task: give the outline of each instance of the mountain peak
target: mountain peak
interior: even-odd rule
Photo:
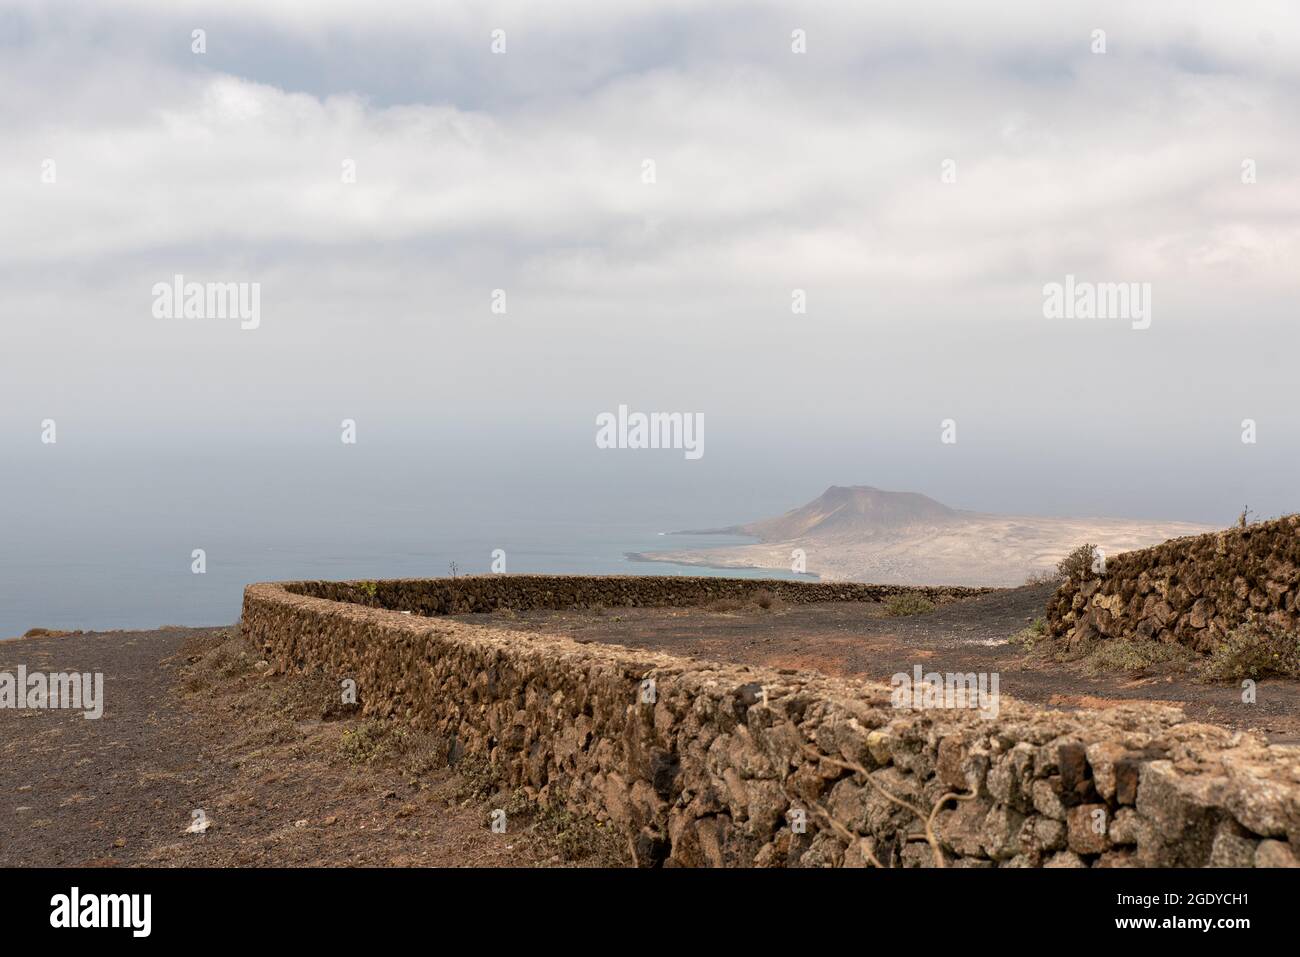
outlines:
[[[786,541],[807,537],[867,536],[906,528],[946,524],[958,517],[958,512],[920,493],[889,491],[870,486],[842,486],[832,485],[815,500],[780,517],[762,520],[738,527],[737,531],[767,541]]]

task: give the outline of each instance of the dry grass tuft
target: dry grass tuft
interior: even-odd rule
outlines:
[[[922,595],[915,593],[903,593],[890,598],[885,605],[885,614],[890,617],[901,617],[928,613],[935,610],[935,603]]]

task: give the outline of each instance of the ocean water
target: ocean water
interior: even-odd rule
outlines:
[[[0,508],[0,637],[14,637],[33,627],[97,630],[233,624],[239,617],[244,585],[257,581],[445,576],[454,561],[460,574],[489,573],[494,549],[505,550],[507,573],[690,575],[816,579],[783,571],[720,570],[626,559],[626,553],[715,547],[748,541],[739,537],[661,534],[673,528],[713,527],[757,512],[743,505],[733,517],[725,503],[696,492],[692,486],[632,488],[627,477],[611,482],[532,474],[497,465],[487,471],[328,467],[308,456],[252,455],[199,458],[158,453],[152,455],[70,454],[59,449],[59,459],[34,457],[11,475],[14,487]],[[192,573],[192,552],[205,551],[206,573]]]
[[[401,524],[386,529],[372,526],[368,537],[292,542],[230,536],[207,543],[205,574],[194,574],[188,543],[135,541],[119,544],[101,557],[91,555],[75,560],[49,556],[0,563],[0,573],[5,579],[5,599],[0,614],[0,636],[15,637],[31,627],[96,630],[150,628],[168,624],[196,626],[230,624],[239,618],[243,586],[255,581],[305,579],[365,579],[448,576],[453,561],[459,574],[481,574],[490,571],[492,549],[503,548],[509,573],[699,575],[816,580],[816,576],[766,570],[722,570],[676,564],[627,560],[625,552],[725,546],[750,541],[737,537],[663,534],[637,526],[595,528],[538,522],[537,527],[515,527],[510,536],[462,536],[415,540]]]

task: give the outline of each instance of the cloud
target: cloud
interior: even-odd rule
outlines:
[[[500,5],[486,13],[443,11],[426,34],[406,32],[421,18],[401,4],[379,18],[348,4],[226,5],[222,12],[245,35],[264,25],[328,61],[337,30],[372,36],[377,60],[403,45],[455,61],[475,47],[476,73],[540,59],[524,40],[538,35],[590,50],[605,36],[621,51],[645,22],[656,61],[629,54],[579,86],[561,69],[541,66],[530,89],[555,79],[559,90],[508,96],[490,108],[465,108],[452,88],[441,101],[414,87],[409,101],[377,105],[363,88],[324,96],[298,90],[290,74],[268,79],[221,72],[187,50],[184,23],[206,7],[137,3],[111,20],[110,37],[130,33],[132,11],[155,50],[165,34],[184,56],[131,57],[118,45],[69,61],[78,41],[52,25],[32,26],[0,78],[26,95],[4,109],[9,142],[0,249],[11,264],[119,256],[204,244],[239,252],[309,244],[319,256],[360,243],[488,244],[520,271],[639,286],[638,277],[727,284],[781,262],[791,277],[849,287],[859,281],[994,282],[1065,269],[1074,257],[1109,272],[1138,269],[1151,279],[1228,265],[1261,282],[1288,282],[1300,195],[1295,131],[1283,118],[1294,77],[1284,74],[1283,34],[1261,26],[1252,45],[1239,15],[1214,20],[1212,4],[1193,9],[1189,29],[1153,31],[1150,17],[1113,10],[1108,54],[1089,54],[1087,20],[1028,11],[975,15],[959,4],[946,15],[887,14],[883,25],[852,6],[818,14],[809,55],[791,54],[779,7],[759,8],[763,32],[734,12],[685,3],[663,8],[617,3],[588,18],[573,5]],[[487,24],[501,21],[520,39],[504,57],[487,53]],[[1265,171],[1255,189],[1241,189],[1238,166],[1249,156]],[[1191,71],[1171,50],[1196,50],[1195,62],[1219,64],[1222,72]],[[654,40],[666,22],[690,40],[672,48]],[[37,180],[46,157],[59,164],[55,189]],[[957,184],[939,184],[944,159],[956,162]],[[343,160],[356,163],[357,184],[339,182]],[[640,181],[646,159],[655,162],[656,185]],[[212,49],[229,42],[211,27]]]
[[[1300,135],[1292,118],[1300,63],[1300,12],[1286,3],[923,4],[581,3],[403,4],[336,2],[137,3],[9,3],[0,8],[0,277],[12,326],[0,369],[20,399],[6,414],[27,420],[58,403],[81,415],[167,417],[234,429],[243,420],[291,430],[317,409],[363,405],[394,422],[453,408],[459,421],[564,428],[620,401],[647,408],[703,408],[729,423],[852,437],[967,409],[1023,456],[1042,454],[1043,434],[1064,445],[1063,420],[1104,433],[1139,400],[1182,438],[1213,414],[1231,423],[1224,393],[1253,409],[1280,406],[1286,384],[1269,370],[1298,344],[1291,320],[1300,251]],[[1101,328],[1043,327],[1040,288],[1072,272],[1087,280],[1154,283],[1153,347]],[[206,325],[150,324],[148,289],[178,272],[202,280],[262,282],[263,324],[250,340]],[[1247,351],[1269,342],[1264,368],[1220,361],[1239,339]],[[509,291],[510,317],[494,324],[487,304],[493,288]],[[791,316],[792,289],[807,290],[810,314]],[[190,31],[207,29],[208,53],[190,53]],[[490,31],[507,30],[508,53],[491,54]],[[808,54],[791,53],[790,32],[807,30]],[[1107,53],[1089,51],[1093,29],[1106,29]],[[1241,183],[1242,160],[1257,162],[1258,183]],[[40,182],[45,159],[57,163],[57,183]],[[1272,423],[1272,435],[1300,435],[1300,425]],[[356,183],[341,182],[344,160],[356,162]],[[952,159],[957,182],[941,182],[941,163]]]

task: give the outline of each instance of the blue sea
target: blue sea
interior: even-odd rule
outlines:
[[[694,575],[811,579],[784,571],[728,570],[629,560],[626,553],[718,547],[750,541],[733,536],[663,534],[674,528],[717,527],[776,506],[739,504],[697,493],[691,485],[631,488],[628,481],[579,483],[565,477],[512,472],[501,466],[468,474],[421,468],[407,470],[324,467],[309,456],[255,455],[215,459],[158,452],[155,457],[68,453],[61,448],[51,455],[33,457],[13,475],[14,491],[0,507],[5,539],[0,544],[0,637],[15,637],[30,628],[102,630],[231,624],[239,618],[243,586],[255,581],[446,576],[453,561],[459,574],[489,573],[494,549],[505,550],[507,573]],[[205,551],[206,572],[193,574],[193,550]]]
[[[0,636],[15,637],[31,627],[96,630],[158,627],[165,624],[196,626],[230,624],[239,618],[243,586],[254,581],[308,579],[366,579],[447,576],[454,561],[459,575],[488,573],[493,549],[504,549],[508,573],[699,575],[817,580],[816,576],[769,570],[723,570],[667,563],[628,560],[625,553],[739,545],[753,540],[738,537],[662,534],[648,528],[611,526],[587,527],[540,522],[514,526],[508,535],[417,538],[400,522],[388,528],[371,526],[365,536],[314,539],[310,542],[274,540],[268,536],[207,536],[205,574],[193,573],[190,542],[124,541],[103,555],[89,554],[75,559],[53,555],[29,556],[21,562],[6,560],[0,570],[5,580]]]

